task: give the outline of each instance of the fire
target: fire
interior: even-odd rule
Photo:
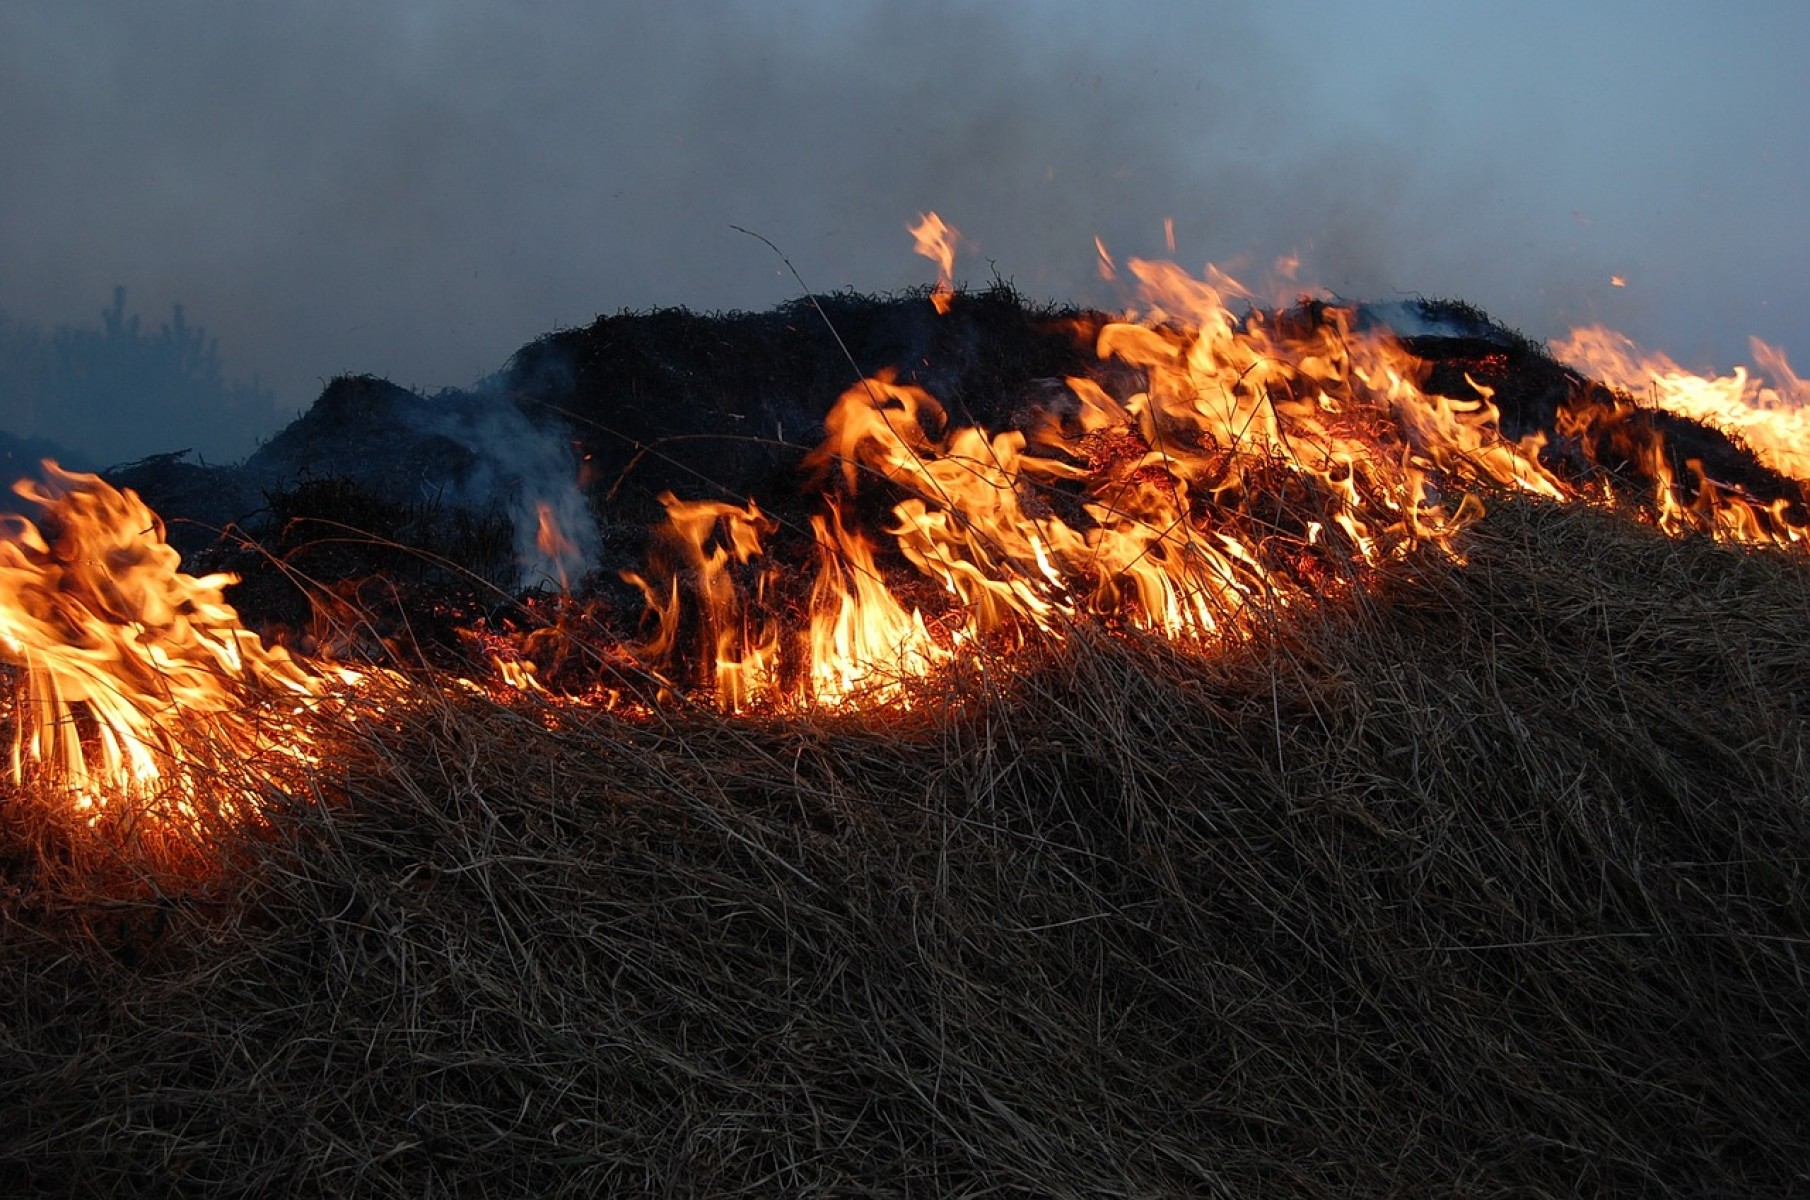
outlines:
[[[92,825],[116,809],[154,836],[197,837],[209,813],[241,818],[256,805],[258,789],[316,758],[311,739],[291,717],[322,695],[327,679],[243,627],[221,594],[231,575],[185,575],[158,519],[131,490],[119,491],[93,475],[68,472],[47,461],[45,483],[21,482],[13,490],[43,510],[42,524],[14,515],[0,532],[0,659],[18,669],[13,712],[12,780],[63,796]]]
[[[907,610],[885,584],[868,541],[845,526],[839,506],[831,504],[827,516],[813,516],[812,525],[821,564],[812,589],[809,641],[809,694],[817,703],[882,702],[905,699],[905,681],[923,677],[950,658],[949,646],[933,639],[919,610]]]
[[[561,592],[570,592],[570,579],[566,564],[582,557],[579,548],[562,530],[550,502],[543,500],[536,503],[537,526],[536,545],[543,559],[553,566]]]
[[[711,664],[717,700],[732,711],[771,691],[777,633],[770,620],[755,630],[748,625],[748,604],[730,576],[731,562],[747,564],[760,554],[760,537],[773,526],[752,502],[744,507],[712,501],[687,502],[667,493],[660,498],[667,511],[663,544],[679,558],[669,569],[667,585],[659,588],[635,572],[624,573],[626,578],[640,588],[657,626],[652,636],[637,649],[648,662],[671,663],[679,646],[685,611],[681,599],[681,578],[688,581],[692,598],[701,615],[695,661]],[[758,604],[771,580],[763,572],[754,599]]]
[[[806,463],[823,487],[823,512],[812,519],[815,580],[807,602],[788,601],[783,576],[763,557],[772,526],[755,508],[665,498],[668,575],[659,583],[634,573],[657,626],[641,650],[654,666],[671,668],[684,629],[693,629],[701,662],[715,663],[713,689],[726,707],[773,701],[830,704],[901,697],[906,681],[933,673],[966,646],[996,639],[1060,638],[1075,620],[1100,619],[1195,641],[1241,635],[1265,614],[1347,587],[1359,572],[1400,557],[1418,543],[1450,548],[1454,534],[1481,511],[1473,490],[1500,487],[1560,499],[1568,490],[1540,461],[1541,439],[1504,440],[1488,388],[1463,401],[1422,391],[1423,365],[1385,331],[1354,332],[1348,311],[1321,305],[1315,317],[1235,317],[1228,305],[1239,285],[1218,273],[1198,281],[1167,264],[1131,261],[1149,306],[1143,320],[1104,323],[1094,334],[1099,357],[1135,369],[1144,389],[1116,397],[1091,378],[1066,380],[1073,403],[1004,433],[951,424],[935,397],[884,374],[847,389],[829,412],[824,442]],[[846,515],[868,489],[883,484],[896,495],[884,544],[849,526]],[[903,572],[934,588],[908,604],[888,582]],[[787,606],[805,609],[800,633],[785,634]]]
[[[670,668],[688,661],[710,665],[710,688],[720,706],[733,711],[778,698],[786,688],[782,671],[789,665],[802,680],[805,693],[822,703],[900,698],[899,680],[922,676],[948,655],[931,637],[920,613],[906,610],[885,585],[867,539],[847,528],[835,504],[811,520],[819,562],[809,594],[807,625],[784,655],[777,607],[786,582],[781,571],[763,557],[762,539],[777,528],[758,508],[711,501],[681,501],[669,493],[660,497],[668,515],[660,534],[667,579],[661,586],[632,571],[624,576],[641,590],[655,624],[651,636],[635,649],[646,662]],[[738,586],[732,572],[751,564],[751,586]],[[693,656],[681,653],[691,613]]]
[[[1288,608],[1339,593],[1419,545],[1458,556],[1457,534],[1483,511],[1482,495],[1504,491],[1591,504],[1613,495],[1604,477],[1559,476],[1546,457],[1547,433],[1505,438],[1492,387],[1466,376],[1470,394],[1459,399],[1423,388],[1430,369],[1385,328],[1356,326],[1353,310],[1308,300],[1279,313],[1231,308],[1249,293],[1216,269],[1197,280],[1171,264],[1132,259],[1128,265],[1144,296],[1141,316],[1094,327],[1095,352],[1140,386],[1113,394],[1096,378],[1066,379],[1068,399],[1001,433],[951,423],[935,396],[883,373],[845,391],[826,418],[826,438],[806,463],[822,490],[822,512],[811,518],[814,585],[802,600],[765,554],[776,524],[753,508],[666,498],[669,572],[657,582],[635,574],[658,628],[640,650],[650,667],[669,670],[682,660],[680,629],[690,630],[719,704],[840,704],[906,700],[910,684],[960,660],[966,646],[1062,637],[1076,621],[1099,620],[1203,644],[1241,636]],[[1652,518],[1663,528],[1762,544],[1800,541],[1784,500],[1766,505],[1702,473],[1685,487],[1657,430],[1616,422],[1619,413],[1580,393],[1551,432],[1573,437],[1605,422],[1651,489]],[[847,517],[876,486],[895,496],[879,542]],[[1810,455],[1797,451],[1773,450],[1775,466],[1794,479],[1810,478]],[[1774,425],[1801,416],[1772,408]]]
[[[1632,396],[1739,436],[1766,465],[1795,480],[1810,480],[1810,386],[1793,372],[1783,352],[1754,337],[1749,344],[1765,375],[1756,376],[1740,365],[1728,376],[1702,375],[1688,371],[1664,354],[1643,352],[1629,337],[1600,326],[1580,327],[1551,347],[1555,357]]]
[[[953,300],[953,269],[956,246],[960,236],[957,230],[946,224],[935,211],[921,215],[918,225],[907,227],[914,237],[916,252],[938,264],[939,274],[931,298],[939,314],[948,312]]]
[[[926,389],[882,372],[839,396],[803,469],[816,511],[788,525],[749,502],[660,497],[666,513],[644,570],[625,572],[646,606],[640,640],[613,644],[587,661],[633,664],[633,688],[705,696],[725,710],[917,704],[923,682],[989,651],[1064,639],[1083,622],[1146,632],[1207,649],[1241,638],[1303,606],[1348,594],[1418,549],[1463,559],[1459,536],[1490,496],[1510,492],[1569,502],[1614,502],[1607,475],[1548,452],[1546,433],[1506,438],[1492,386],[1469,376],[1430,388],[1431,368],[1385,328],[1322,300],[1266,311],[1235,281],[1212,267],[1199,279],[1168,263],[1131,259],[1124,266],[1142,293],[1140,313],[1078,322],[1103,366],[996,431],[958,423]],[[47,481],[15,489],[43,511],[41,523],[14,517],[0,534],[0,659],[16,668],[12,778],[93,823],[117,814],[173,835],[204,836],[207,815],[255,816],[260,793],[317,764],[323,750],[302,719],[327,697],[381,676],[406,703],[401,678],[302,662],[245,629],[222,593],[233,577],[184,575],[155,515],[132,493],[46,463]],[[1626,391],[1737,433],[1782,475],[1810,480],[1810,394],[1777,350],[1754,343],[1771,386],[1747,375],[1703,379],[1600,328],[1576,332],[1557,353]],[[1711,480],[1695,460],[1685,481],[1655,426],[1628,421],[1632,403],[1584,388],[1561,409],[1553,434],[1588,451],[1600,441],[1651,484],[1650,517],[1664,528],[1763,544],[1802,544],[1802,512]],[[518,645],[496,634],[484,640],[499,686],[453,681],[472,694],[512,693],[544,706],[640,704],[600,684],[580,698],[555,681],[576,659],[533,660],[535,635]],[[956,232],[930,212],[913,231],[920,251],[939,261],[938,308],[947,311]],[[538,550],[555,565],[578,557],[551,504],[538,505]],[[578,645],[563,627],[541,637],[542,648]]]

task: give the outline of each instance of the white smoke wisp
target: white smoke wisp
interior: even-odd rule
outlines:
[[[602,532],[579,484],[580,462],[571,442],[559,429],[534,423],[502,393],[491,391],[474,396],[475,404],[437,413],[426,422],[426,432],[452,439],[473,454],[477,462],[454,500],[479,508],[501,501],[513,523],[520,589],[554,588],[565,592],[597,566]]]

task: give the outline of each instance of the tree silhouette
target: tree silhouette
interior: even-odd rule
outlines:
[[[139,316],[127,313],[125,287],[116,287],[98,328],[63,325],[47,335],[0,312],[0,429],[22,436],[48,437],[104,461],[120,461],[191,447],[210,457],[238,457],[256,433],[267,432],[274,419],[275,396],[255,379],[248,383],[225,379],[216,338],[189,321],[182,304],[174,304],[170,319],[147,333]]]

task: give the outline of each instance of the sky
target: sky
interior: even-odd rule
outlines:
[[[1125,307],[1133,298],[1096,275],[1095,236],[1118,257],[1165,256],[1163,220],[1173,219],[1177,260],[1197,274],[1211,261],[1261,291],[1277,258],[1300,255],[1298,279],[1352,299],[1457,296],[1540,339],[1601,321],[1693,367],[1747,362],[1750,334],[1810,359],[1810,7],[1799,0],[1424,2],[956,0],[656,3],[547,0],[7,0],[0,26],[0,313],[42,327],[96,323],[118,285],[150,325],[177,305],[218,339],[226,373],[270,388],[274,404],[196,429],[197,414],[168,413],[166,449],[193,444],[232,458],[276,431],[338,373],[370,373],[425,390],[473,384],[538,335],[628,308],[765,309],[798,297],[799,283],[753,230],[780,247],[812,289],[891,290],[932,280],[905,227],[935,209],[964,235],[956,276],[980,287],[999,275],[1030,297]],[[106,445],[105,429],[60,427],[55,413],[35,413],[24,433]]]

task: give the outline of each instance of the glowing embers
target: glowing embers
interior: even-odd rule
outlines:
[[[244,628],[220,591],[233,577],[185,575],[158,519],[133,492],[116,490],[95,476],[68,472],[46,461],[44,483],[20,482],[14,491],[42,509],[41,523],[13,515],[0,532],[0,659],[14,666],[12,781],[67,800],[66,812],[96,824],[109,817],[132,826],[137,836],[205,840],[211,819],[240,820],[255,810],[259,794],[317,761],[316,744],[304,717],[326,689],[327,680]],[[357,675],[338,671],[334,681],[350,684]]]

